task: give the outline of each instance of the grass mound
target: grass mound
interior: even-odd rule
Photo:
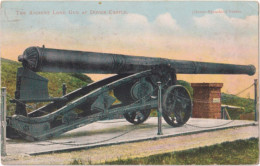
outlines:
[[[62,84],[66,82],[67,89],[67,93],[79,88],[92,82],[92,80],[87,76],[83,74],[73,73],[36,73],[48,79],[49,80],[48,84],[48,88],[49,94],[52,97],[58,97],[62,96]],[[7,88],[7,93],[8,97],[7,104],[7,115],[10,116],[14,114],[15,108],[15,104],[10,103],[9,100],[14,97],[14,93],[16,89],[16,76],[17,68],[22,67],[21,63],[2,58],[1,59],[1,86]]]

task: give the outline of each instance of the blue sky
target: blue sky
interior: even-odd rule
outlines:
[[[227,16],[231,17],[240,18],[245,18],[246,16],[257,15],[258,13],[258,2],[216,2],[218,1],[212,2],[174,2],[175,1],[169,2],[127,2],[129,1],[122,2],[118,2],[104,1],[101,5],[97,2],[84,2],[79,2],[2,2],[2,6],[6,11],[11,19],[19,18],[14,11],[18,10],[25,11],[31,11],[29,10],[37,11],[48,10],[65,11],[69,9],[74,10],[80,11],[89,10],[125,10],[129,13],[135,13],[143,15],[147,17],[148,21],[153,21],[158,15],[163,13],[167,11],[171,14],[174,19],[176,19],[177,23],[184,27],[189,28],[192,22],[191,18],[195,15],[191,12],[195,10],[203,11],[220,9],[227,10],[238,10],[243,12],[234,14],[230,13],[227,13]],[[86,16],[83,15],[79,16],[67,15],[65,16],[73,23],[81,24],[85,24],[89,22],[82,22],[82,18]],[[206,14],[196,14],[196,17],[200,17]],[[23,16],[24,18],[28,18],[27,16]],[[36,17],[40,19],[40,15]],[[45,15],[41,17],[46,17]]]

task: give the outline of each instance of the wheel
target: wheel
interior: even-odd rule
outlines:
[[[135,125],[140,124],[147,120],[150,114],[151,110],[140,110],[142,111],[137,111],[129,113],[124,114],[125,119],[129,122],[135,124]]]
[[[166,122],[170,125],[174,127],[182,126],[184,124],[188,121],[191,115],[192,107],[192,103],[190,95],[188,91],[183,86],[177,85],[172,85],[174,86],[170,86],[166,91],[163,96],[163,104],[162,102],[163,110],[163,114],[162,114]]]

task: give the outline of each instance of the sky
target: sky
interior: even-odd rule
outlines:
[[[44,44],[46,48],[52,48],[125,54],[137,56],[158,57],[172,59],[198,61],[206,62],[227,63],[247,65],[252,64],[258,69],[258,2],[222,2],[218,1],[212,2],[158,1],[143,2],[131,1],[96,1],[92,2],[86,1],[71,2],[67,1],[49,2],[30,2],[20,1],[10,2],[6,1],[1,3],[0,17],[1,21],[0,41],[1,51],[1,57],[14,60],[29,46],[41,46]],[[191,82],[217,82],[224,83],[222,92],[235,94],[251,85],[258,75],[258,71],[254,76],[240,75],[178,75],[177,78]],[[111,75],[103,75],[87,74],[95,81]],[[253,88],[241,95],[245,97],[253,96]]]

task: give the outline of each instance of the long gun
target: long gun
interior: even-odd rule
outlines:
[[[156,109],[158,106],[157,97],[157,83],[161,81],[162,87],[162,104],[163,110],[162,114],[166,122],[173,127],[177,127],[183,125],[189,120],[192,109],[192,101],[189,92],[182,86],[176,84],[177,79],[175,74],[241,74],[254,75],[256,68],[252,65],[242,65],[213,63],[166,59],[103,53],[91,52],[87,52],[35,47],[29,47],[17,58],[24,65],[17,72],[15,99],[16,107],[15,116],[8,118],[7,135],[10,139],[19,136],[25,139],[33,141],[47,139],[65,132],[90,123],[117,115],[123,115],[128,122],[135,124],[143,123],[149,116],[151,109]],[[90,84],[60,97],[53,98],[48,95],[48,80],[35,72],[61,72],[84,73],[117,74],[111,77]],[[30,112],[27,112],[26,103],[34,103],[37,102],[51,102]],[[119,104],[115,104],[116,99],[120,101]],[[110,95],[112,91],[114,95]]]
[[[55,72],[88,73],[113,74],[117,74],[136,73],[147,70],[159,65],[165,65],[170,66],[175,69],[176,74],[243,74],[254,75],[256,68],[252,65],[241,65],[229,64],[213,63],[201,62],[178,60],[173,60],[167,59],[136,56],[123,55],[119,54],[99,53],[95,52],[87,52],[67,50],[63,50],[40,47],[29,47],[24,51],[23,55],[19,56],[18,60],[23,63],[23,66],[35,72]]]

